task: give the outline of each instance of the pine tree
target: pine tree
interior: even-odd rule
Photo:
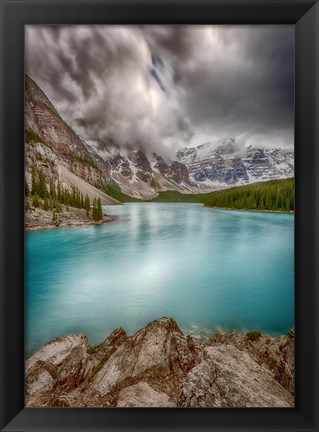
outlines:
[[[102,217],[102,211],[101,200],[102,199],[98,198],[97,203],[97,217],[99,221]]]
[[[93,202],[92,217],[94,221],[97,221],[101,219],[102,217],[102,209],[101,202],[100,198],[96,199],[95,197],[93,200]]]
[[[265,208],[269,210],[269,205],[270,199],[269,198],[269,194],[268,191],[266,195]]]
[[[72,186],[72,190],[71,203],[72,206],[76,207],[76,193],[75,188],[76,187]]]
[[[279,187],[277,190],[276,197],[275,210],[277,210],[281,209],[282,204],[281,201],[281,197]]]
[[[204,204],[211,206],[237,208],[245,208],[275,210],[294,210],[294,183],[292,179],[288,179],[286,180],[275,180],[252,185],[233,188],[226,190],[209,193],[203,200]]]
[[[54,201],[56,198],[56,193],[55,184],[53,179],[52,180],[51,178],[49,187],[49,191],[50,199],[51,197]]]
[[[39,207],[40,205],[39,201],[39,197],[37,193],[35,193],[32,197],[32,203],[33,207]]]
[[[35,167],[32,167],[32,171],[31,176],[32,174],[31,187],[31,194],[34,195],[37,193],[37,176]]]
[[[43,208],[43,209],[47,211],[49,208],[49,203],[47,197],[44,199]]]
[[[60,203],[62,195],[61,189],[61,185],[59,181],[58,180],[57,191],[57,199]]]
[[[85,203],[86,215],[89,216],[90,206],[90,200],[88,195],[86,195],[85,198]]]
[[[60,205],[59,201],[55,201],[54,206],[54,207],[56,211],[56,212],[60,212],[62,211],[61,204]]]
[[[47,194],[46,177],[44,171],[41,169],[39,169],[38,172],[38,176],[37,191],[40,197],[44,199],[45,197],[46,199],[48,192]]]
[[[92,216],[93,220],[96,221],[97,219],[97,211],[96,202],[96,198],[94,198],[93,201]]]

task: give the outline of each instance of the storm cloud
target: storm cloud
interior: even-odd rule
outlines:
[[[25,59],[26,71],[42,88],[67,122],[89,143],[110,148],[140,148],[165,154],[182,147],[193,146],[231,136],[240,144],[273,147],[293,147],[294,122],[294,26],[274,26],[26,26]]]

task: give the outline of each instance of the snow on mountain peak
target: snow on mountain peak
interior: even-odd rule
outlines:
[[[279,178],[285,178],[294,176],[294,154],[293,150],[289,150],[276,148],[270,149],[266,149],[250,146],[246,147],[242,144],[237,142],[232,138],[224,138],[214,142],[207,142],[197,147],[185,149],[177,152],[176,156],[178,160],[187,166],[189,174],[191,180],[198,183],[205,184],[211,183],[215,185],[217,183],[223,186],[234,184],[242,184]]]

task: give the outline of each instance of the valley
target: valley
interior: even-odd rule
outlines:
[[[199,202],[205,205],[227,208],[290,211],[294,209],[293,188],[293,180],[284,180],[294,176],[293,151],[278,149],[243,148],[232,139],[226,138],[217,142],[208,142],[197,147],[177,151],[174,159],[154,153],[150,154],[141,148],[123,152],[112,144],[94,147],[85,142],[63,119],[45,94],[27,74],[25,80],[25,129],[26,229],[47,228],[58,226],[71,226],[92,223],[94,200],[99,200],[100,205],[119,205],[127,202],[152,201],[177,202]],[[40,194],[34,190],[32,174],[33,169],[41,170],[45,179],[45,183]],[[63,196],[55,196],[49,190],[52,185],[56,188],[62,188],[65,196],[76,191],[82,204],[75,204]],[[86,212],[82,211],[85,198],[90,203]],[[109,217],[102,215],[94,222],[108,221]],[[70,206],[79,210],[69,210]]]
[[[25,216],[24,255],[24,403],[26,407],[114,408],[118,407],[195,408],[293,408],[295,404],[295,315],[297,298],[295,294],[295,137],[295,31],[293,26],[269,25],[55,25],[27,24],[25,28],[24,173]],[[186,425],[175,423],[180,430]]]

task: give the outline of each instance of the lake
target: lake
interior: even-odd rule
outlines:
[[[185,332],[197,335],[211,335],[218,329],[245,331],[255,329],[271,335],[283,334],[294,325],[294,214],[288,214],[226,210],[205,208],[198,204],[131,203],[125,205],[104,207],[104,212],[117,217],[114,222],[93,226],[66,228],[26,233],[26,257],[25,348],[28,356],[52,337],[81,332],[87,334],[91,345],[101,341],[114,329],[121,325],[130,335],[153,319],[171,315]]]

